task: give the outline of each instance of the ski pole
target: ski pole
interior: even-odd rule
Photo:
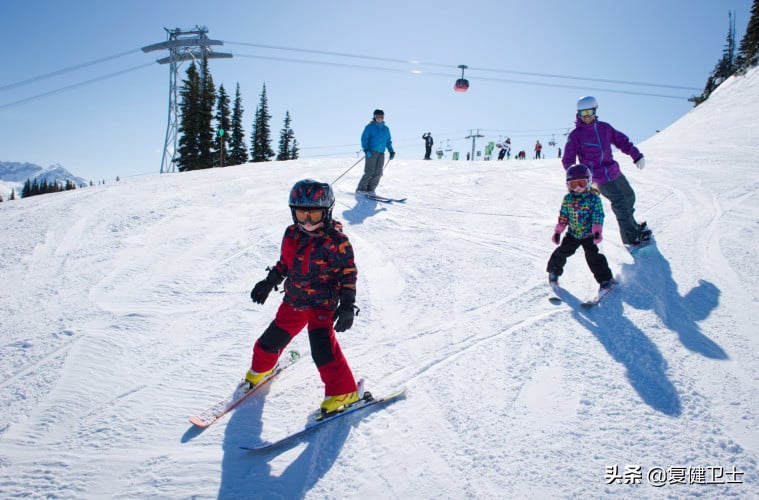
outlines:
[[[350,167],[346,170],[331,183],[333,185],[353,168],[361,161],[365,158],[365,155],[360,158]]]

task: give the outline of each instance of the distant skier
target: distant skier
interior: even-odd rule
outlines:
[[[538,139],[534,148],[535,154],[535,159],[540,159],[541,157],[542,145]]]
[[[569,134],[562,159],[564,170],[570,168],[576,161],[587,166],[591,169],[594,181],[603,196],[608,199],[618,222],[622,242],[626,245],[640,246],[650,239],[652,232],[647,227],[645,222],[638,224],[634,217],[635,193],[612,155],[612,145],[631,157],[638,168],[642,170],[645,165],[644,156],[633,144],[625,134],[616,130],[608,123],[597,120],[598,101],[590,95],[579,99],[577,103],[576,128]]]
[[[362,149],[365,151],[365,170],[356,190],[356,194],[374,194],[377,187],[383,174],[384,162],[384,153],[387,148],[390,154],[389,159],[392,160],[395,156],[390,131],[384,122],[384,111],[380,109],[376,109],[373,114],[373,118],[371,122],[365,126],[361,138]]]
[[[500,151],[498,156],[498,160],[503,160],[504,158],[505,157],[510,158],[510,138],[507,138],[501,145],[501,151]]]
[[[333,190],[329,184],[310,179],[304,179],[296,183],[290,191],[289,204],[294,224],[287,227],[282,241],[280,258],[264,280],[257,283],[250,293],[253,302],[263,304],[272,290],[284,281],[284,297],[273,321],[255,343],[250,369],[244,379],[251,387],[261,382],[273,370],[280,355],[291,341],[303,328],[307,327],[312,357],[325,386],[325,398],[319,407],[328,414],[359,400],[356,381],[336,339],[335,332],[343,332],[353,325],[357,274],[352,247],[339,222],[331,218],[335,200]]]
[[[431,160],[431,155],[433,143],[433,139],[430,132],[426,132],[422,137],[425,141],[425,155],[424,160]]]
[[[601,254],[597,245],[602,241],[604,214],[602,202],[598,192],[591,188],[592,174],[585,165],[577,164],[566,170],[566,183],[569,192],[564,196],[552,239],[555,244],[560,245],[551,255],[547,264],[547,268],[549,283],[558,284],[558,278],[562,275],[567,259],[574,254],[579,247],[583,247],[586,261],[602,291],[610,288],[615,284],[606,257]],[[561,235],[567,227],[567,233],[561,241]]]

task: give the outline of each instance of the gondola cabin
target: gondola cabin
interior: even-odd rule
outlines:
[[[469,89],[469,84],[468,80],[464,78],[464,70],[468,67],[465,65],[460,65],[457,67],[461,69],[461,78],[457,79],[453,89],[457,92],[465,92]]]

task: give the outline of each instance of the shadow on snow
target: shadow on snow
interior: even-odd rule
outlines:
[[[343,423],[332,425],[281,448],[273,451],[261,453],[251,453],[240,449],[240,445],[252,445],[262,441],[262,424],[264,405],[269,390],[265,390],[233,411],[227,424],[223,446],[224,454],[221,466],[221,480],[218,498],[302,498],[333,466],[351,430],[350,419]],[[277,456],[306,443],[300,453],[282,469],[274,467],[270,464]],[[307,416],[304,411],[304,424]]]
[[[722,348],[702,333],[697,322],[708,317],[718,304],[720,293],[716,286],[703,280],[685,296],[681,296],[673,279],[669,263],[654,245],[634,255],[635,263],[622,265],[622,286],[608,295],[598,307],[588,309],[582,308],[578,298],[562,289],[562,299],[572,307],[574,318],[595,336],[615,361],[625,366],[629,382],[646,404],[658,411],[677,418],[682,411],[680,398],[674,386],[667,376],[667,363],[656,345],[631,321],[624,314],[623,301],[637,309],[651,309],[669,329],[676,332],[682,345],[692,351],[711,359],[724,360],[729,358]]]

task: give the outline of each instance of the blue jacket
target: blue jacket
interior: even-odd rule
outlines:
[[[363,151],[368,151],[384,153],[386,148],[390,153],[394,153],[390,131],[388,127],[383,123],[379,123],[373,120],[365,126],[361,139],[361,143]]]

